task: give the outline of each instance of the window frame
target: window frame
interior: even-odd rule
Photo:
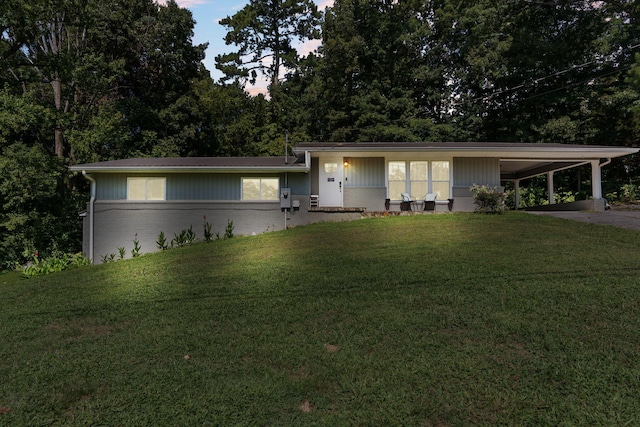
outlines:
[[[280,177],[256,176],[242,176],[241,179],[241,189],[240,200],[243,202],[278,202],[280,198],[279,192],[280,188]],[[245,180],[259,180],[259,194],[257,199],[245,199]],[[277,181],[276,186],[276,191],[275,198],[271,198],[267,199],[263,198],[263,188],[262,184],[263,180],[273,180]]]
[[[393,163],[399,163],[404,162],[405,166],[405,181],[404,192],[409,193],[413,198],[420,199],[424,198],[426,193],[433,193],[433,183],[448,183],[448,188],[449,198],[451,197],[452,187],[452,159],[424,159],[388,158],[386,160],[386,177],[387,197],[392,201],[400,201],[402,199],[394,197],[390,190],[392,182],[396,183],[402,181],[398,180],[390,181],[390,165]],[[427,163],[427,169],[426,186],[427,190],[425,194],[411,194],[412,183],[424,182],[420,180],[412,180],[412,172],[411,163]],[[448,163],[448,180],[434,180],[433,165],[436,162],[444,162]],[[446,199],[438,198],[437,200],[448,200]],[[398,194],[395,197],[400,197]]]
[[[126,199],[127,201],[142,202],[148,201],[151,202],[166,201],[166,177],[130,176],[127,179],[127,188]],[[132,198],[131,191],[131,186],[132,182],[138,182],[144,180],[144,198]],[[150,198],[150,191],[149,184],[151,181],[156,182],[162,182],[162,194],[161,198]]]

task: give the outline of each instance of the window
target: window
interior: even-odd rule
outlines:
[[[388,164],[389,174],[389,183],[388,190],[389,198],[393,200],[400,200],[402,193],[406,192],[406,161],[393,161]]]
[[[143,201],[144,200],[166,200],[166,178],[162,177],[129,177],[127,180],[127,200]]]
[[[449,161],[434,161],[432,164],[432,192],[437,194],[436,200],[445,200],[450,198],[450,182]]]
[[[246,200],[250,201],[255,200],[279,200],[279,178],[242,178],[242,200]]]
[[[428,192],[428,161],[410,161],[410,195],[417,199],[422,200]]]
[[[437,193],[437,200],[445,200],[450,198],[450,161],[390,161],[388,164],[388,197],[392,200],[401,200],[401,194],[407,192],[413,197],[419,200],[423,199],[427,193]]]

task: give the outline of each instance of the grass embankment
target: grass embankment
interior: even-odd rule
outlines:
[[[5,274],[0,276],[0,425],[435,425],[488,424],[557,425],[561,424],[616,425],[640,423],[640,287],[640,232],[519,214],[499,216],[455,215],[376,219],[336,224],[320,224],[260,236],[216,242],[28,280]]]

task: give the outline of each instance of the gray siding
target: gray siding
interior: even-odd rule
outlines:
[[[481,185],[500,186],[500,166],[498,158],[453,158],[453,187],[469,187],[475,184]]]
[[[364,208],[368,211],[375,211],[373,212],[383,211],[386,197],[386,187],[382,186],[383,187],[370,187],[348,188],[344,188],[344,198],[343,202],[345,207]]]
[[[345,169],[345,187],[385,187],[385,165],[384,158],[380,157],[370,158],[359,158],[348,158],[349,164]]]
[[[352,220],[360,217],[360,213],[338,213],[308,212],[309,196],[294,196],[300,203],[300,210],[287,213],[280,211],[280,202],[149,202],[99,201],[95,202],[94,237],[94,262],[99,264],[104,256],[113,253],[117,255],[119,247],[125,247],[129,259],[133,245],[133,240],[137,236],[141,246],[141,253],[157,252],[156,241],[160,232],[164,232],[167,241],[171,241],[174,235],[191,226],[199,241],[203,240],[203,224],[205,220],[212,225],[212,232],[223,234],[229,220],[233,221],[235,227],[234,234],[248,236],[255,234],[284,229],[286,217],[286,226],[291,227],[309,224],[314,222]],[[88,256],[88,218],[86,218],[83,250]]]
[[[167,200],[191,200],[195,201],[214,200],[241,200],[241,178],[246,177],[280,177],[280,185],[285,186],[285,174],[281,173],[243,173],[225,174],[219,173],[186,174],[100,174],[95,176],[97,184],[96,193],[97,200],[126,200],[127,184],[127,177],[143,176],[147,177],[166,176],[166,194]],[[302,173],[288,173],[289,186],[294,194],[308,195],[309,175]]]

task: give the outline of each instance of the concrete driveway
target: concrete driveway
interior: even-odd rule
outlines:
[[[611,225],[624,228],[640,230],[640,210],[632,210],[613,209],[603,212],[569,211],[556,211],[540,212],[530,211],[529,213],[537,215],[545,215],[572,220],[605,225]]]

